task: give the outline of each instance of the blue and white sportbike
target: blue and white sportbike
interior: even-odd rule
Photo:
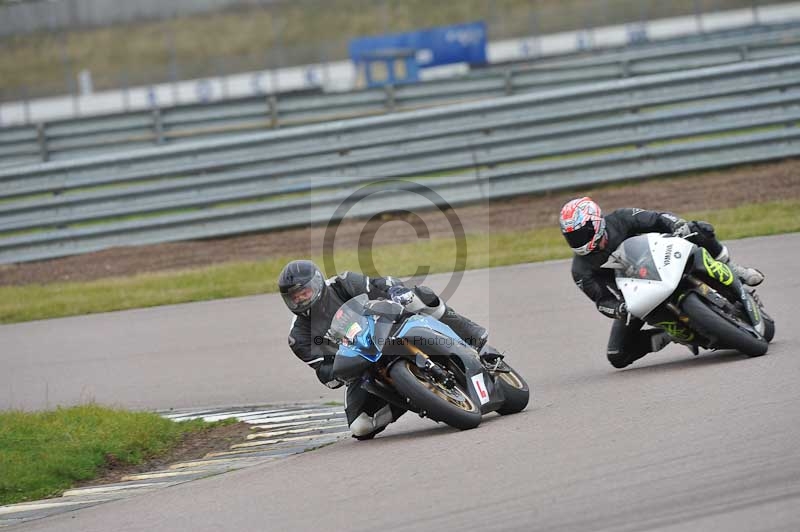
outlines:
[[[462,430],[478,427],[482,415],[494,411],[500,414],[518,413],[528,405],[530,390],[525,380],[506,363],[502,354],[487,345],[480,353],[460,339],[452,329],[431,316],[409,313],[401,304],[387,300],[371,300],[365,295],[360,295],[343,304],[336,313],[328,334],[339,346],[333,368],[334,376],[352,386],[358,386],[396,406]]]

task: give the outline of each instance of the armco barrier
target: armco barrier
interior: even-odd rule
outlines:
[[[113,115],[105,115],[0,129],[0,167],[71,158],[184,142],[205,138],[220,138],[245,132],[396,112],[467,101],[584,85],[601,81],[684,70],[776,56],[796,55],[800,50],[800,27],[787,27],[752,34],[711,36],[707,41],[672,44],[606,53],[490,68],[461,77],[410,85],[344,93],[309,93],[237,99],[202,105],[191,105]]]
[[[358,187],[382,179],[402,178],[412,182],[425,175],[439,175],[418,182],[433,188],[453,205],[564,187],[659,175],[800,155],[800,78],[800,58],[791,57],[752,62],[617,81],[391,115],[351,120],[90,158],[0,170],[0,244],[0,262],[35,260],[120,246],[218,236],[326,221],[345,197]],[[357,212],[368,214],[382,204],[374,197],[359,203]],[[397,196],[397,209],[413,207]]]

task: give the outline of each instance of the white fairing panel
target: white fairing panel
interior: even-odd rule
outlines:
[[[619,255],[622,260],[629,268],[618,270],[616,282],[624,297],[629,313],[634,316],[643,319],[658,306],[671,296],[680,282],[686,264],[694,247],[692,243],[680,238],[666,236],[655,233],[634,237],[623,242],[615,253]],[[657,277],[646,269],[654,265],[658,273]],[[638,246],[625,245],[635,239],[642,245]],[[647,247],[643,246],[646,238]]]

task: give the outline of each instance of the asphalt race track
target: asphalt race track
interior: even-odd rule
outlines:
[[[508,351],[509,360],[534,386],[534,401],[524,413],[507,417],[488,415],[480,427],[463,433],[408,414],[372,442],[345,441],[290,458],[8,528],[29,531],[74,531],[417,530],[676,531],[681,530],[800,531],[800,330],[794,317],[799,289],[800,234],[731,242],[734,259],[760,267],[768,276],[760,293],[777,324],[777,335],[767,356],[749,359],[732,352],[708,352],[696,358],[685,348],[673,345],[621,371],[611,368],[603,353],[610,323],[572,284],[565,261],[468,272],[451,305],[492,329],[492,342]],[[0,378],[0,408],[40,408],[89,400],[140,408],[256,404],[341,398],[340,391],[327,391],[289,352],[284,338],[290,320],[278,297],[271,295],[0,327],[3,368]],[[433,288],[441,288],[449,277],[430,279]]]

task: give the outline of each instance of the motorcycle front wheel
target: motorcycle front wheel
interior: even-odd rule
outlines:
[[[768,349],[768,341],[763,338],[758,338],[751,333],[737,326],[733,321],[740,321],[734,316],[724,317],[710,307],[695,293],[688,294],[682,304],[683,309],[690,319],[690,324],[700,332],[716,340],[716,348],[724,348],[735,349],[748,356],[752,357],[764,355]],[[742,323],[745,327],[750,325]]]
[[[517,413],[525,409],[528,404],[530,396],[530,390],[527,383],[518,372],[502,360],[498,366],[499,371],[496,374],[495,382],[503,390],[503,394],[505,398],[502,407],[497,410],[497,414],[506,415]]]
[[[773,319],[762,310],[761,313],[762,318],[765,324],[765,328],[764,337],[767,341],[767,342],[771,342],[774,337],[775,331],[775,324]]]
[[[397,391],[402,395],[408,398],[416,407],[428,417],[436,421],[440,421],[460,430],[465,430],[477,427],[481,421],[481,414],[480,407],[474,403],[467,393],[457,385],[450,388],[435,380],[425,372],[420,369],[412,362],[406,359],[401,359],[390,368],[390,376]]]

